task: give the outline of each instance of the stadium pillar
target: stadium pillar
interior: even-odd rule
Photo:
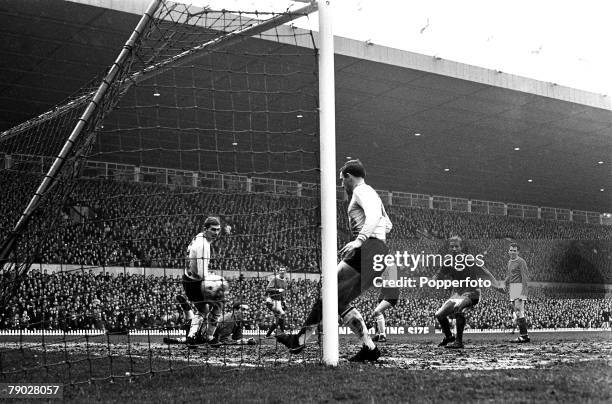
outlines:
[[[470,200],[468,200],[467,205],[467,212],[470,213],[472,212],[472,201]]]
[[[336,267],[337,247],[336,188],[335,102],[334,85],[334,49],[332,23],[332,0],[323,0],[318,2],[319,16],[319,41],[320,55],[319,59],[320,135],[321,187],[321,212],[322,264],[323,336],[323,363],[330,366],[337,366],[339,358],[338,311],[338,292]]]

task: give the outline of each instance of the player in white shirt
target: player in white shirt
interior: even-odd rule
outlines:
[[[380,254],[384,255],[389,254],[385,239],[392,226],[379,196],[373,188],[365,183],[366,170],[360,160],[350,160],[340,169],[340,178],[347,194],[351,197],[348,209],[348,216],[350,229],[355,239],[346,244],[339,252],[343,259],[338,265],[338,312],[344,325],[350,328],[363,344],[362,349],[348,361],[376,361],[380,356],[380,352],[370,337],[363,318],[357,309],[351,305],[352,301],[373,285],[374,278],[380,275],[374,269],[374,256]],[[314,304],[308,317],[298,334],[283,334],[276,337],[278,341],[288,347],[291,353],[300,353],[304,348],[307,341],[314,333],[322,319],[322,302],[320,298]]]
[[[220,318],[223,312],[224,293],[227,288],[227,283],[220,277],[209,272],[209,267],[211,259],[211,243],[218,238],[221,232],[220,220],[215,217],[208,217],[204,223],[204,231],[196,235],[188,246],[188,255],[186,268],[183,277],[184,290],[188,300],[197,311],[192,317],[186,341],[188,345],[193,345],[207,342],[212,340]],[[218,281],[219,277],[223,287],[219,288],[216,295],[212,296],[204,289],[213,280]],[[199,331],[206,319],[206,326],[204,332]],[[186,317],[191,317],[188,313]]]

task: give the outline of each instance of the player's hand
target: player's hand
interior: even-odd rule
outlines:
[[[360,247],[363,243],[361,240],[357,239],[346,244],[340,251],[340,256],[344,257],[351,252],[356,249]]]
[[[277,289],[278,294],[279,293],[282,293],[286,290],[282,288],[278,288],[280,289]]]

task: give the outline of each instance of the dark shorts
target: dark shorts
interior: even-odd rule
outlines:
[[[200,304],[204,302],[204,297],[202,293],[202,280],[195,280],[185,275],[184,274],[182,280],[185,293],[188,300],[192,303],[196,304]]]
[[[374,256],[380,254],[387,255],[389,250],[385,242],[379,239],[373,238],[369,238],[364,242],[360,248],[356,249],[347,257],[343,259],[343,261],[357,271],[361,276],[361,290],[363,291],[368,289],[373,285],[373,281],[375,277],[381,276],[382,271],[376,271],[373,269],[374,263]]]
[[[390,303],[392,307],[396,306],[399,298],[400,292],[399,288],[382,288],[379,297],[378,302],[386,301]]]

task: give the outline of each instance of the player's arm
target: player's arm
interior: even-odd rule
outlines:
[[[198,266],[197,250],[195,237],[190,244],[188,248],[187,261],[186,270],[189,276],[194,277],[194,278],[199,277]]]
[[[266,293],[270,296],[277,296],[283,292],[284,290],[283,288],[279,288],[277,285],[276,278],[274,278],[270,280],[266,289]]]
[[[430,279],[435,280],[441,279],[440,280],[444,279],[448,277],[447,275],[444,267],[439,267],[433,277]]]
[[[483,265],[484,266],[479,266],[479,267],[485,278],[491,281],[493,287],[497,289],[501,290],[505,289],[505,285],[504,281],[498,281],[492,273]]]
[[[528,283],[528,271],[526,263],[523,258],[521,262],[520,268],[522,285],[522,293],[525,294],[527,293]]]

